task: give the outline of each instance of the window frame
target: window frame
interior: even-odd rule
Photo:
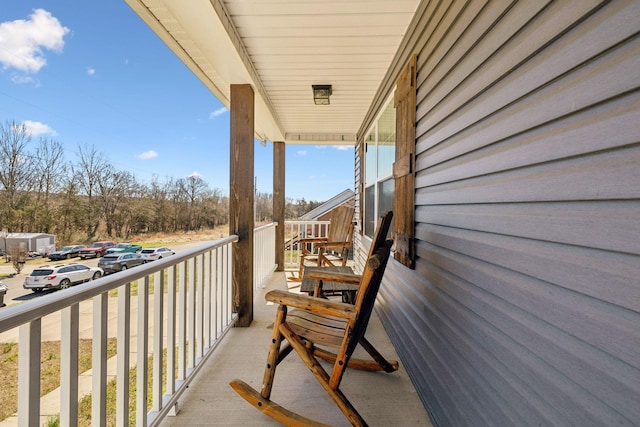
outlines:
[[[394,96],[389,96],[367,132],[366,132],[362,142],[363,146],[362,166],[363,170],[361,176],[362,184],[362,198],[361,202],[362,210],[362,235],[370,240],[373,236],[377,223],[378,218],[384,213],[380,211],[380,191],[381,185],[393,179],[393,165],[395,161],[395,135],[394,138],[394,154],[392,160],[386,169],[387,173],[380,175],[380,165],[379,148],[381,145],[379,128],[380,122],[384,115],[392,108],[394,112],[394,122],[396,121],[395,117]],[[368,209],[370,198],[367,194],[370,188],[373,188],[373,213]],[[375,168],[374,179],[370,182],[368,182],[370,162]],[[368,154],[372,144],[375,149],[375,156],[369,159]],[[375,136],[371,139],[371,135]]]

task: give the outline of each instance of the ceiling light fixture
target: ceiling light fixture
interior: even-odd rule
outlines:
[[[315,105],[329,105],[330,103],[329,99],[332,92],[332,85],[312,85],[313,95]]]

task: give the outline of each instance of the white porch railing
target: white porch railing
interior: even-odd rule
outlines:
[[[175,409],[178,400],[236,319],[232,311],[232,245],[239,237],[231,236],[176,255],[21,304],[0,310],[0,334],[19,327],[18,426],[40,426],[40,360],[43,319],[52,314],[60,314],[60,349],[61,371],[60,400],[60,425],[77,425],[79,392],[78,354],[80,333],[80,313],[92,312],[92,425],[106,426],[107,356],[108,337],[117,336],[116,367],[116,426],[129,426],[129,402],[130,390],[136,389],[136,426],[154,426]],[[261,287],[275,269],[275,222],[254,229],[254,287]],[[299,261],[299,239],[306,237],[323,237],[327,235],[329,221],[285,221],[285,262],[287,266],[297,266]],[[136,385],[129,384],[129,369],[137,366]],[[147,410],[148,399],[147,386],[151,382],[151,409]],[[147,373],[151,362],[151,376]]]
[[[117,336],[117,369],[116,426],[129,426],[129,398],[131,386],[136,389],[136,426],[154,426],[175,408],[178,399],[226,332],[236,322],[232,310],[232,244],[238,240],[237,236],[231,236],[173,256],[42,297],[0,310],[0,333],[19,327],[18,426],[40,426],[40,363],[43,318],[53,313],[60,313],[60,346],[61,374],[60,425],[69,426],[77,425],[78,417],[79,382],[78,362],[80,307],[92,303],[92,360],[92,426],[106,426],[107,346],[109,336]],[[129,384],[129,371],[132,364],[137,366],[136,386]],[[151,410],[147,410],[147,383],[152,383]],[[108,323],[114,319],[117,334],[108,334]],[[162,371],[165,357],[166,361],[165,382]],[[152,374],[148,375],[148,364],[152,362]],[[129,358],[136,354],[136,363]],[[268,246],[266,236],[262,245]]]
[[[274,222],[254,229],[254,290],[263,286],[265,282],[277,268],[275,261],[275,239],[277,223]]]
[[[294,220],[296,221],[287,220],[285,223],[285,267],[297,267],[299,264],[300,247],[299,240],[303,238],[318,237],[327,237],[328,231],[329,221],[304,221]]]

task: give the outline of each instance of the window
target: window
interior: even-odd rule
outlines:
[[[374,233],[377,219],[384,211],[393,209],[394,191],[394,183],[392,174],[395,157],[396,131],[396,115],[393,100],[389,100],[382,113],[365,138],[365,171],[364,194],[364,230],[366,235],[372,237]]]

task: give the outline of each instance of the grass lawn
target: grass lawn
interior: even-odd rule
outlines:
[[[0,421],[12,415],[17,412],[18,356],[18,343],[0,343],[0,396],[2,396],[2,405],[0,405]],[[41,397],[59,387],[60,383],[60,341],[46,341],[41,343]],[[92,340],[88,339],[81,339],[79,343],[79,372],[85,372],[91,368]],[[107,357],[112,357],[116,352],[116,338],[108,338]]]

